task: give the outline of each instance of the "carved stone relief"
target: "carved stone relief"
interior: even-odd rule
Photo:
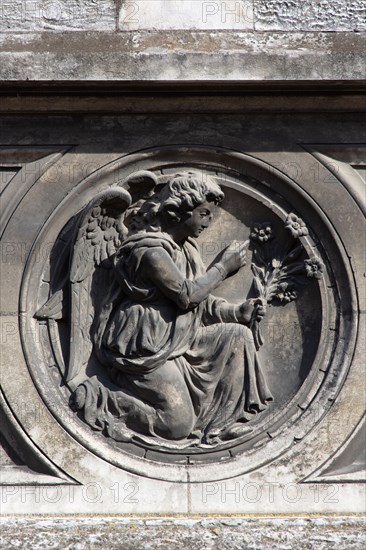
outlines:
[[[280,237],[276,237],[271,221],[253,224],[246,242],[234,241],[220,251],[208,267],[204,266],[196,240],[213,221],[216,211],[224,200],[224,194],[216,178],[204,172],[183,171],[160,177],[147,171],[134,173],[124,181],[99,193],[81,213],[75,225],[76,231],[53,267],[50,298],[34,315],[39,319],[67,322],[70,328],[68,357],[58,366],[65,369],[62,380],[71,390],[70,404],[90,427],[117,441],[145,443],[167,449],[211,448],[253,432],[252,420],[257,419],[273,400],[258,351],[264,343],[260,327],[267,305],[274,303],[282,307],[297,299],[302,286],[313,279],[313,286],[322,277],[323,263],[316,255],[308,257],[301,241],[309,232],[303,220],[293,213],[288,213]],[[253,292],[255,297],[235,304],[213,296],[212,292],[247,264],[247,247],[252,251]],[[135,197],[126,189],[133,187]]]
[[[120,170],[107,169],[114,175],[83,182],[77,209],[70,218],[70,204],[64,203],[69,215],[55,239],[43,268],[28,266],[33,285],[39,280],[38,298],[27,308],[40,336],[38,361],[52,368],[58,405],[68,410],[65,428],[84,441],[93,435],[87,446],[98,453],[107,445],[112,450],[171,464],[211,462],[243,452],[261,441],[264,446],[290,418],[298,418],[319,383],[319,367],[324,375],[331,338],[325,344],[321,337],[328,323],[337,324],[337,309],[330,311],[326,303],[334,299],[326,252],[320,245],[317,236],[295,204],[272,190],[254,174],[239,175],[231,170],[215,168],[215,154],[197,151],[195,162],[179,162],[179,153],[159,163],[159,152],[137,172],[132,162],[120,177]]]
[[[56,424],[61,430],[55,441],[63,441],[66,449],[72,440],[80,461],[85,451],[124,471],[167,481],[185,481],[189,464],[189,481],[208,481],[244,474],[290,452],[296,442],[312,432],[331,409],[335,395],[344,387],[358,323],[349,323],[352,282],[335,233],[320,211],[292,180],[261,160],[219,149],[166,147],[129,155],[103,165],[70,189],[34,235],[21,283],[19,320],[23,351],[33,383],[11,384],[8,375],[4,376],[4,386],[8,399],[15,387],[25,387],[31,404],[35,387],[47,413],[38,424],[28,417],[21,418],[41,448],[47,448],[46,435]],[[79,479],[77,460],[69,461],[63,456],[61,472],[54,469],[56,479]],[[63,162],[55,155],[52,160],[68,166],[67,152]],[[315,467],[307,466],[306,475],[315,471],[321,461]],[[53,441],[46,455],[53,457]],[[27,374],[13,371],[14,378]]]

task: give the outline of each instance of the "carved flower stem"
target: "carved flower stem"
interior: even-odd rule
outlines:
[[[304,249],[300,239],[310,234],[304,221],[294,213],[289,213],[285,222],[285,228],[288,233],[287,245],[284,251],[274,237],[274,233],[271,224],[267,222],[263,224],[256,223],[252,228],[251,237],[253,248],[252,272],[254,276],[253,285],[257,297],[261,299],[264,305],[270,304],[274,299],[284,305],[298,299],[298,289],[304,285],[304,279],[321,279],[324,269],[323,263],[317,256],[313,256],[305,261],[301,259]],[[255,319],[250,323],[257,350],[264,343],[259,322]],[[269,248],[268,241],[272,241],[274,240]]]
[[[260,324],[257,320],[254,319],[250,324],[250,328],[253,334],[254,343],[257,351],[258,351],[260,347],[264,344],[264,341],[261,329]]]

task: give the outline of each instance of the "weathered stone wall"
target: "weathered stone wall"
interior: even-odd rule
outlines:
[[[68,80],[241,80],[361,80],[366,78],[365,55],[366,6],[364,0],[281,1],[275,0],[92,0],[0,0],[0,77],[1,81]]]
[[[288,1],[274,0],[2,0],[0,4],[0,30],[14,33],[20,31],[88,31],[93,30],[110,32],[143,29],[199,29],[204,30],[217,29],[271,31],[361,31],[366,29],[366,9],[364,0],[292,0]]]
[[[221,514],[356,514],[364,512],[364,391],[362,385],[365,346],[358,331],[357,317],[365,314],[364,288],[363,205],[366,162],[364,138],[366,103],[362,92],[366,79],[366,0],[0,0],[0,181],[4,211],[2,245],[2,297],[3,391],[0,454],[2,502],[6,514]],[[40,332],[33,333],[38,289],[46,301],[48,263],[35,280],[38,264],[34,253],[39,240],[48,254],[66,226],[102,185],[114,184],[108,170],[152,169],[156,162],[162,174],[168,165],[201,166],[206,162],[214,170],[249,176],[253,179],[233,182],[227,194],[239,186],[263,190],[263,203],[274,208],[276,196],[291,203],[291,211],[301,211],[316,225],[314,251],[324,238],[324,257],[334,271],[324,285],[323,301],[326,345],[309,377],[309,387],[289,409],[285,427],[275,423],[249,446],[211,455],[206,463],[193,454],[171,463],[154,449],[115,447],[81,424],[60,389],[56,352],[47,339],[55,324],[40,322]],[[218,520],[195,526],[191,541],[199,549],[199,539],[221,549],[223,536],[239,546],[251,519],[226,524]],[[361,547],[360,522],[339,521],[337,529],[350,530],[345,538],[324,520],[324,533],[338,548]],[[302,542],[292,527],[303,526],[309,541],[322,520],[310,525],[301,519],[277,524],[290,545]],[[178,523],[161,520],[156,536],[176,538]],[[63,539],[68,545],[89,534],[77,524]],[[138,524],[140,536],[147,538],[148,522],[141,519],[126,524],[129,534]],[[262,532],[250,535],[247,542],[255,545],[263,533],[276,529],[265,520]],[[16,547],[18,523],[9,522],[5,533]],[[24,523],[30,543],[38,544],[31,527]],[[100,533],[108,541],[111,525],[108,521]],[[289,383],[282,369],[277,385]],[[38,360],[38,344],[48,362]],[[227,225],[237,239],[236,222]],[[237,527],[235,537],[227,528]],[[299,336],[295,348],[304,344]],[[62,519],[56,529],[65,529]],[[236,206],[234,192],[230,204]]]

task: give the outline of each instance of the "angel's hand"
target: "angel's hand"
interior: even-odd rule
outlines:
[[[242,242],[236,241],[232,241],[229,246],[220,252],[215,261],[216,263],[220,263],[225,269],[228,275],[237,271],[242,267],[246,265],[246,252],[249,242],[249,241]]]
[[[266,305],[262,299],[258,298],[259,299],[253,299],[247,300],[241,304],[236,307],[235,314],[237,319],[239,323],[248,324],[248,325],[255,321],[260,322],[265,315],[266,311]]]

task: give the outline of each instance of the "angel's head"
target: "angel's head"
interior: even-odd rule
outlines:
[[[213,178],[198,172],[181,172],[172,176],[160,191],[145,203],[138,215],[140,219],[144,218],[146,228],[146,222],[150,230],[174,232],[177,237],[183,239],[189,236],[196,237],[211,223],[217,205],[224,199],[224,194]]]

